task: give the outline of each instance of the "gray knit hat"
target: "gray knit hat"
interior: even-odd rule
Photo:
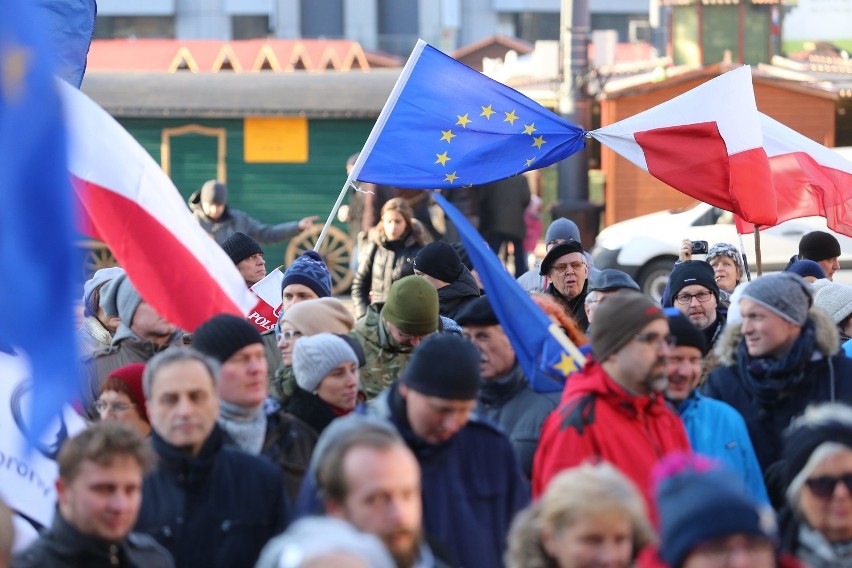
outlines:
[[[122,273],[108,282],[101,290],[100,305],[104,310],[107,315],[111,317],[118,316],[127,327],[130,326],[135,312],[142,300],[141,296],[136,290],[126,273]]]
[[[834,323],[838,325],[852,314],[852,286],[836,283],[832,283],[822,287],[816,291],[814,298],[814,305],[827,313],[832,319]]]
[[[321,333],[313,336],[301,337],[295,344],[293,356],[293,369],[297,385],[306,391],[313,392],[317,389],[324,378],[336,367],[344,363],[351,362],[358,365],[358,357],[347,341],[331,333]]]
[[[804,325],[808,318],[808,312],[813,302],[811,289],[807,282],[796,274],[784,272],[765,275],[755,279],[742,291],[742,297],[751,300],[774,313],[787,321],[799,326]]]
[[[222,205],[226,204],[228,200],[228,190],[226,185],[216,180],[209,180],[204,183],[200,191],[200,201],[203,203],[210,203]]]
[[[545,235],[545,244],[549,243],[554,240],[573,241],[580,242],[580,232],[576,223],[566,218],[558,218],[553,221],[548,228]]]
[[[84,283],[82,301],[84,309],[88,313],[85,315],[96,315],[99,305],[90,305],[92,301],[92,296],[97,289],[108,282],[124,273],[124,269],[118,266],[114,267],[101,268],[94,273],[91,278]]]

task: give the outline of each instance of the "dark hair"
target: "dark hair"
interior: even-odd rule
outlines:
[[[92,316],[96,317],[100,307],[99,303],[100,301],[100,291],[103,286],[109,282],[109,280],[107,280],[98,285],[90,295],[88,301],[84,306],[84,317]]]
[[[363,426],[352,431],[341,434],[341,437],[328,448],[317,465],[317,484],[320,496],[325,500],[341,503],[346,499],[348,489],[346,485],[346,477],[343,465],[346,457],[350,450],[356,447],[366,447],[380,451],[389,449],[395,446],[407,447],[398,433],[387,429],[373,426]]]
[[[134,427],[118,421],[101,421],[90,426],[75,436],[66,440],[62,446],[57,457],[57,462],[59,469],[59,477],[68,483],[73,482],[79,472],[82,462],[89,461],[102,466],[108,466],[117,456],[129,456],[139,464],[143,474],[152,468],[155,461],[153,450],[146,439]]]
[[[175,347],[160,352],[150,359],[146,365],[143,376],[143,389],[146,400],[150,400],[152,388],[156,378],[157,373],[163,368],[175,363],[186,361],[197,361],[203,364],[209,373],[215,389],[218,384],[220,366],[217,361],[210,357],[191,347]]]

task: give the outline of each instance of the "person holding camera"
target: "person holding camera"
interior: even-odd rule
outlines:
[[[705,260],[713,268],[715,280],[719,289],[719,298],[718,302],[720,310],[725,313],[730,304],[730,298],[737,285],[741,282],[745,272],[743,262],[738,250],[733,245],[726,243],[716,243],[710,248],[707,241],[693,241],[684,238],[679,253],[679,258],[675,265],[675,269],[681,263],[692,260],[695,254],[706,254]],[[670,283],[668,283],[664,292],[661,302],[664,307],[672,307]]]

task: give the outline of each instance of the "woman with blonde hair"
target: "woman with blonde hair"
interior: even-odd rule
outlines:
[[[564,471],[552,479],[540,500],[519,513],[515,519],[509,534],[509,548],[505,556],[506,568],[580,568],[592,566],[605,566],[613,568],[626,568],[632,565],[641,550],[653,541],[654,536],[641,495],[632,483],[609,463],[587,464]]]
[[[354,277],[351,294],[357,318],[363,317],[370,304],[384,302],[392,283],[406,276],[414,274],[413,263],[417,252],[432,240],[420,222],[413,218],[411,208],[404,198],[392,198],[386,202],[382,208],[379,223],[369,231],[367,244]]]

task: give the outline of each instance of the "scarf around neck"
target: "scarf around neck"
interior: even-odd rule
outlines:
[[[263,405],[253,408],[248,408],[221,401],[219,422],[221,426],[241,449],[253,455],[259,455],[262,449],[266,431],[267,421]]]

